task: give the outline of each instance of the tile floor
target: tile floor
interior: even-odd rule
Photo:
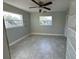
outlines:
[[[9,48],[11,48],[11,55],[12,59],[65,59],[66,49],[66,39],[64,37],[50,36],[31,36],[27,38],[26,38],[17,44]]]

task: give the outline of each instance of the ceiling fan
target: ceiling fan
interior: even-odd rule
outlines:
[[[34,0],[30,0],[39,6],[31,7],[28,8],[39,8],[39,12],[41,13],[42,12],[42,8],[48,10],[52,10],[49,8],[45,6],[47,6],[52,4],[52,2],[49,2],[45,3],[39,0],[39,1]]]

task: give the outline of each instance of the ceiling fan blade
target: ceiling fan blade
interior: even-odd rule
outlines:
[[[41,6],[46,6],[52,4],[52,2],[49,2],[44,4]]]
[[[32,0],[33,2],[40,6],[40,4],[34,0]]]
[[[43,7],[44,9],[51,10],[51,9],[47,7]]]
[[[42,11],[42,9],[39,9],[39,13],[43,12]]]
[[[28,7],[31,8],[39,8],[37,7]]]

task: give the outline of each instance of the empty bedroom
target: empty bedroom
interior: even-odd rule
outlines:
[[[75,36],[76,30],[76,0],[4,0],[3,3],[3,18],[4,22],[3,24],[4,30],[3,35],[4,33],[4,40],[3,38],[4,44],[4,59],[76,59],[76,40]]]

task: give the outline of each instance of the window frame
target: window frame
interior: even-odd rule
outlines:
[[[24,24],[23,24],[23,15],[22,14],[17,14],[18,13],[8,12],[8,11],[3,11],[3,17],[4,17],[5,27],[6,27],[6,29],[9,29],[9,28],[22,27]],[[5,18],[5,15],[10,15],[12,19],[6,20],[7,18]],[[18,19],[17,20],[16,19],[15,20],[12,18],[12,16]],[[12,25],[11,23],[8,22],[13,22],[13,23],[16,23]],[[19,18],[17,16],[19,16]],[[18,22],[18,21],[20,21]],[[14,15],[14,16],[13,16]],[[7,16],[6,16],[7,17]],[[16,16],[16,17],[15,16]]]
[[[42,26],[51,26],[52,24],[52,18],[53,20],[52,16],[39,16],[39,24]],[[48,17],[46,18],[50,17],[50,20],[46,19],[48,20],[45,19],[42,20],[41,18],[45,18]],[[42,24],[45,22],[47,23],[46,24]],[[48,24],[47,20],[48,21],[50,22]],[[47,21],[45,21],[45,20],[46,20]],[[43,23],[42,22],[43,20]]]

